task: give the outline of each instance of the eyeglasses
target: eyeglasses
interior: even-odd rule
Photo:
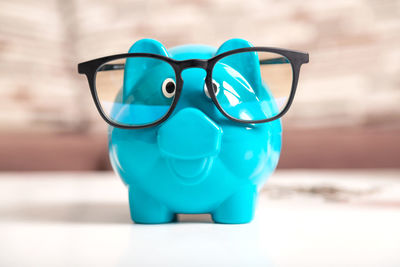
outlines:
[[[206,70],[206,75],[204,83],[204,97],[208,97],[225,117],[236,122],[251,124],[268,122],[282,117],[288,110],[293,100],[297,86],[301,64],[309,62],[309,55],[305,53],[275,48],[259,47],[250,47],[228,51],[207,60],[200,59],[178,60],[156,54],[142,53],[129,53],[110,56],[100,58],[78,64],[78,72],[87,76],[92,96],[98,110],[104,120],[114,127],[134,129],[155,126],[166,120],[172,113],[178,102],[183,86],[182,71],[189,68],[200,68]]]

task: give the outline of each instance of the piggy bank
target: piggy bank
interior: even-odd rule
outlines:
[[[248,223],[253,219],[258,195],[260,190],[277,165],[281,148],[281,123],[279,119],[268,123],[252,124],[245,124],[228,120],[219,112],[204,89],[205,71],[198,68],[189,68],[182,71],[183,86],[179,101],[171,116],[161,124],[143,129],[125,129],[109,126],[109,155],[113,168],[128,188],[131,219],[137,223],[167,223],[175,220],[177,214],[197,214],[210,213],[214,222],[232,224]],[[129,53],[153,53],[179,60],[196,59],[207,59],[229,50],[253,46],[243,39],[234,39],[227,41],[218,48],[201,45],[188,45],[167,49],[157,41],[143,38],[130,47]],[[150,85],[154,77],[148,73],[146,68],[136,66],[136,82],[129,85],[132,93],[135,87],[148,86],[149,95],[155,90],[160,90]],[[254,69],[260,67],[250,62],[237,62],[233,61],[228,64],[232,70],[247,63],[247,67],[240,72],[244,79],[254,79]],[[236,80],[234,72],[225,72],[223,78],[227,80]],[[129,65],[125,71],[125,75],[129,75]],[[122,90],[127,90],[125,85]]]

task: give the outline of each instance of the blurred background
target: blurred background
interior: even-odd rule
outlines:
[[[167,47],[195,43],[218,46],[228,39],[236,37],[246,39],[257,46],[272,46],[305,51],[310,53],[310,63],[303,66],[294,104],[288,114],[283,118],[284,134],[282,157],[278,168],[400,168],[400,0],[279,1],[266,0],[225,0],[221,1],[203,0],[188,1],[178,0],[95,1],[85,0],[45,0],[41,1],[23,0],[0,0],[0,171],[59,170],[110,170],[107,152],[107,126],[95,109],[85,77],[77,74],[77,63],[103,56],[126,52],[135,41],[142,38],[155,38]]]
[[[0,266],[303,266],[400,266],[400,33],[400,0],[286,0],[39,0],[0,0]],[[184,223],[150,226],[132,225],[129,215],[127,190],[111,171],[107,149],[107,126],[98,113],[92,100],[86,77],[77,73],[77,63],[104,56],[126,52],[133,43],[142,38],[156,38],[168,48],[193,43],[218,47],[230,38],[245,38],[256,46],[270,46],[304,51],[310,53],[310,63],[302,66],[296,97],[289,111],[283,118],[283,147],[278,169],[261,192],[255,222],[239,226],[210,225],[211,216],[180,214],[177,218]]]

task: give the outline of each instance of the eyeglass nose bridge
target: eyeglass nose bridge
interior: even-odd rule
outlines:
[[[198,59],[190,59],[188,60],[180,61],[179,63],[181,70],[182,71],[189,68],[200,68],[206,70],[208,66],[208,60]]]

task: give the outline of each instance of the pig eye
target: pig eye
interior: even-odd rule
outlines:
[[[162,91],[163,95],[167,98],[171,98],[175,95],[176,87],[175,81],[171,78],[168,78],[164,80],[162,84]]]
[[[219,87],[220,87],[219,83],[218,83],[214,80],[213,79],[212,84],[213,90],[215,94],[215,96],[217,96],[219,92]],[[212,97],[210,96],[205,82],[204,87],[204,91],[207,97],[210,98]]]

